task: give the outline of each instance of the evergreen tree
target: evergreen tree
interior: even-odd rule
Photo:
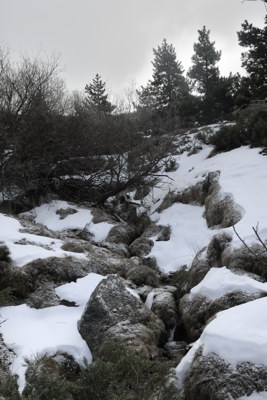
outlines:
[[[106,92],[106,83],[103,82],[99,74],[96,74],[96,75],[91,84],[85,86],[86,99],[86,103],[88,107],[92,110],[96,112],[110,113],[114,110],[115,106],[112,105],[108,100],[108,95]]]
[[[242,25],[242,30],[237,33],[238,35],[239,45],[243,47],[248,48],[248,51],[242,53],[242,65],[246,70],[249,76],[250,84],[250,91],[257,96],[262,97],[266,97],[267,93],[266,84],[267,86],[267,15],[265,18],[265,25],[263,29],[255,27],[246,20]]]
[[[168,107],[174,112],[180,104],[185,93],[189,93],[188,85],[184,76],[183,77],[184,70],[181,63],[176,60],[176,53],[173,45],[167,43],[166,39],[163,39],[162,45],[155,49],[153,49],[154,57],[154,61],[152,61],[153,69],[153,75],[151,83],[152,93],[154,93],[156,101],[156,107],[160,109]]]
[[[152,62],[153,70],[152,80],[149,81],[146,87],[142,87],[141,91],[137,91],[139,99],[139,108],[149,110],[154,116],[154,120],[157,119],[157,124],[165,125],[164,129],[172,129],[176,126],[181,114],[180,109],[184,100],[189,94],[189,86],[185,77],[183,76],[184,70],[181,63],[176,58],[176,53],[173,45],[167,43],[166,39],[163,39],[162,44],[155,49],[153,49],[154,59]]]
[[[210,42],[210,30],[207,30],[205,26],[203,26],[202,30],[198,30],[199,35],[198,39],[198,43],[194,43],[194,49],[195,53],[192,57],[193,66],[189,69],[188,76],[193,79],[196,83],[196,87],[200,94],[206,98],[210,98],[214,89],[214,85],[218,84],[219,80],[219,70],[216,64],[221,58],[221,52],[215,50],[215,42]]]

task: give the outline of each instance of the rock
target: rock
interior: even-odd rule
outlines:
[[[26,304],[30,307],[38,309],[55,306],[60,304],[60,300],[56,294],[55,289],[55,284],[51,282],[44,282],[43,284],[39,286],[35,292],[31,293],[26,302]]]
[[[110,276],[101,282],[94,291],[89,300],[78,324],[78,328],[81,335],[88,345],[93,355],[97,355],[104,343],[111,340],[128,345],[148,357],[153,357],[160,352],[158,346],[162,341],[165,333],[164,325],[161,320],[154,315],[142,302],[139,298],[135,296],[127,290],[122,278],[115,276]]]
[[[72,380],[78,379],[81,369],[80,365],[76,362],[72,356],[64,352],[56,352],[55,354],[48,356],[49,355],[38,356],[32,360],[28,361],[28,365],[25,376],[26,380],[26,386],[25,390],[27,391],[27,384],[34,384],[35,380],[42,375],[48,375],[56,377],[63,377],[68,380]]]
[[[151,310],[163,321],[165,326],[167,330],[173,329],[175,327],[177,316],[177,309],[175,297],[175,294],[177,290],[174,286],[165,286],[163,287],[157,288],[153,290],[153,300]]]
[[[212,300],[202,295],[198,295],[192,296],[188,294],[183,297],[180,302],[179,309],[182,321],[186,330],[187,336],[191,342],[192,342],[198,339],[206,325],[215,314],[219,312],[241,304],[243,304],[252,301],[261,297],[260,293],[249,294],[239,290],[235,290],[226,294],[216,299]]]
[[[154,239],[155,240],[159,240],[164,241],[170,239],[170,227],[158,225],[151,223],[148,228],[146,228],[142,235],[133,241],[129,247],[131,255],[140,257],[144,259],[150,252],[154,244]],[[151,239],[153,236],[153,240]]]
[[[128,245],[136,238],[137,232],[136,234],[136,229],[132,226],[125,223],[124,224],[120,224],[113,227],[111,229],[105,241],[108,242],[117,243],[115,244],[122,243]]]
[[[222,260],[222,255],[223,251],[227,248],[232,240],[232,237],[228,234],[224,232],[214,236],[208,246],[207,251],[207,256],[208,262],[211,267],[220,267],[223,265]]]
[[[184,379],[184,395],[187,400],[217,400],[236,399],[242,396],[249,396],[254,392],[267,391],[267,367],[260,365],[254,365],[250,363],[240,363],[234,369],[224,360],[220,358],[217,354],[212,353],[204,356],[200,349],[197,353],[190,367],[186,373]]]
[[[200,282],[202,281],[202,280],[210,269],[211,267],[208,261],[206,252],[206,248],[204,248],[198,252],[195,257],[192,263],[190,270],[189,269],[187,280],[188,278],[188,283],[187,287],[189,290]]]
[[[131,280],[135,285],[139,286],[148,285],[154,287],[158,286],[159,282],[159,277],[156,271],[150,267],[145,265],[139,265],[132,267],[126,274],[126,279]]]
[[[0,290],[10,287],[13,289],[13,293],[15,296],[25,298],[28,294],[32,292],[34,287],[34,283],[30,274],[22,268],[12,266],[2,260],[0,263]]]
[[[222,263],[232,270],[239,269],[258,275],[266,281],[267,279],[267,253],[263,246],[259,244],[252,244],[249,249],[244,246],[237,248],[228,247],[223,251],[222,256]]]
[[[222,228],[226,228],[234,225],[241,220],[244,212],[242,208],[234,202],[232,195],[228,194],[222,194],[220,190],[215,190],[206,198],[205,203],[205,217],[209,228],[219,226]]]

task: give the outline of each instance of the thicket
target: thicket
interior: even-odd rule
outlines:
[[[223,126],[219,131],[209,137],[209,143],[215,146],[215,151],[228,151],[239,147],[243,145],[249,145],[253,147],[267,147],[267,110],[255,111],[251,111],[247,110],[241,113],[236,123],[237,124]]]
[[[106,400],[147,400],[151,399],[166,400],[179,400],[179,391],[175,384],[174,375],[170,371],[170,365],[165,362],[145,359],[132,351],[115,344],[108,344],[102,350],[98,358],[91,364],[86,364],[84,368],[81,367],[80,371],[75,378],[68,379],[59,370],[58,366],[48,357],[44,356],[40,359],[33,362],[34,366],[32,371],[21,396],[18,393],[16,385],[16,378],[6,374],[5,380],[0,383],[0,395],[5,395],[5,400],[45,400],[49,399],[66,400],[93,400],[97,399]]]
[[[267,18],[264,29],[256,28],[246,21],[238,34],[239,44],[247,50],[242,55],[242,64],[248,72],[247,78],[237,75],[221,76],[217,65],[221,55],[210,38],[210,31],[204,26],[199,32],[198,42],[194,43],[194,54],[192,58],[192,66],[186,74],[181,63],[177,60],[175,48],[165,40],[153,51],[153,77],[135,95],[132,89],[127,92],[127,106],[122,107],[111,103],[102,79],[98,73],[90,84],[86,84],[84,93],[68,93],[60,76],[59,59],[55,56],[47,60],[24,57],[16,64],[12,63],[8,52],[0,48],[0,185],[1,211],[21,212],[53,196],[68,200],[104,203],[107,198],[127,189],[132,190],[152,187],[156,185],[167,157],[172,153],[172,141],[170,133],[177,135],[195,123],[206,123],[217,122],[230,116],[235,107],[244,107],[253,99],[264,99],[267,95],[266,82],[267,48],[266,44]],[[243,144],[266,146],[266,115],[258,114],[248,119],[239,120],[235,126],[225,128],[211,139],[218,150],[228,150]]]

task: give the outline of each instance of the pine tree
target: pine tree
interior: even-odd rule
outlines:
[[[152,92],[154,93],[156,101],[156,107],[161,108],[168,107],[174,110],[179,105],[185,93],[189,93],[188,85],[184,76],[183,77],[184,70],[181,63],[176,60],[176,53],[173,45],[167,43],[166,39],[163,39],[162,45],[155,49],[153,49],[154,57],[154,61],[152,61],[153,69],[153,74],[151,84]]]
[[[87,107],[94,111],[100,113],[102,112],[106,114],[110,113],[114,110],[115,106],[112,105],[108,100],[108,95],[106,92],[106,83],[102,81],[101,76],[97,73],[91,84],[85,86],[86,100]]]
[[[221,58],[221,52],[215,50],[215,42],[210,42],[210,30],[207,30],[205,26],[203,26],[202,30],[198,30],[199,35],[198,39],[198,43],[194,43],[194,49],[195,53],[192,57],[193,66],[189,69],[188,76],[193,79],[196,83],[196,87],[200,94],[207,98],[211,97],[213,91],[214,85],[218,84],[219,80],[219,70],[216,64]]]
[[[242,53],[242,65],[246,70],[249,76],[250,84],[252,90],[256,95],[258,94],[264,98],[267,94],[266,86],[267,84],[267,15],[265,18],[265,25],[263,29],[255,27],[246,20],[242,25],[242,30],[236,33],[238,34],[239,45],[243,47],[248,48],[248,51]]]
[[[174,129],[178,122],[180,115],[180,108],[184,100],[189,93],[189,86],[185,77],[183,76],[184,70],[181,63],[176,58],[176,53],[173,45],[167,43],[166,39],[163,39],[162,44],[155,49],[153,49],[154,59],[152,62],[153,70],[152,80],[149,81],[146,87],[142,87],[140,91],[137,91],[139,99],[139,108],[149,110],[151,111],[158,124],[162,124],[164,120],[164,129]]]

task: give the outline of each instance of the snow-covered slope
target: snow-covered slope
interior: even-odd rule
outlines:
[[[168,225],[171,229],[171,236],[169,241],[155,241],[150,256],[155,257],[161,270],[166,273],[177,270],[186,263],[189,268],[196,253],[207,244],[215,233],[222,231],[219,227],[215,229],[209,229],[203,216],[204,207],[197,205],[176,203],[159,214],[156,210],[169,190],[180,191],[202,181],[204,175],[211,171],[220,171],[220,184],[222,192],[232,194],[234,201],[242,208],[243,217],[236,225],[237,232],[249,243],[255,241],[255,236],[251,227],[259,226],[258,232],[263,240],[267,239],[267,157],[259,154],[259,149],[243,147],[208,158],[212,148],[203,144],[202,150],[190,156],[187,151],[173,157],[180,166],[177,170],[169,173],[171,180],[166,180],[160,188],[154,189],[153,194],[147,201],[150,207],[150,218],[160,225]],[[78,307],[72,308],[61,306],[38,310],[23,305],[10,307],[4,307],[0,310],[1,318],[6,321],[0,326],[5,343],[15,351],[17,358],[12,367],[12,371],[19,374],[23,387],[25,366],[23,359],[32,357],[35,353],[50,352],[60,349],[66,349],[80,361],[85,357],[90,361],[90,352],[77,331],[77,322],[92,291],[103,276],[90,273],[86,278],[80,279],[75,283],[67,284],[57,288],[58,297],[71,301],[75,301]],[[233,364],[242,359],[267,365],[267,327],[265,315],[267,300],[263,298],[222,312],[208,326],[177,369],[178,377],[182,378],[197,349],[203,345],[205,352],[215,351]],[[37,258],[76,256],[85,259],[85,254],[72,253],[61,250],[62,240],[21,232],[22,227],[18,221],[0,213],[0,240],[9,247],[13,264],[20,267]],[[54,202],[37,208],[31,212],[31,218],[53,230],[60,232],[65,229],[84,229],[85,225],[94,236],[97,243],[105,239],[112,225],[107,223],[93,224],[90,210],[69,205],[65,202]],[[265,292],[265,284],[253,282],[247,278],[236,280],[232,279],[231,273],[221,269],[220,273],[213,270],[205,280],[192,290],[192,294],[199,293],[215,297],[217,290],[221,293],[222,278],[225,283],[224,292],[234,285]],[[69,208],[77,210],[61,220],[57,210]],[[240,241],[233,233],[233,228],[225,228],[233,237],[232,245],[240,247]],[[252,320],[248,331],[246,323],[249,315]],[[232,325],[233,320],[235,324],[235,330],[226,328]],[[212,291],[208,279],[212,282]],[[22,242],[26,239],[27,244]]]

